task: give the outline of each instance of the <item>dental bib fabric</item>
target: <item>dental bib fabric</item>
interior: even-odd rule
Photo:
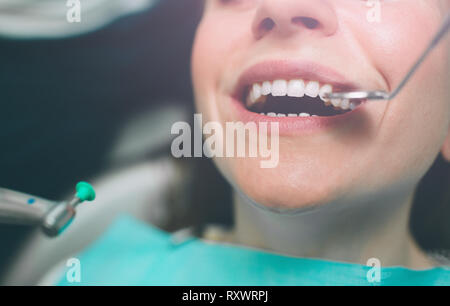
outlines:
[[[57,285],[180,285],[193,286],[212,285],[269,286],[290,285],[349,285],[353,286],[394,285],[450,285],[450,269],[440,268],[421,271],[415,271],[398,267],[380,269],[379,277],[374,277],[373,268],[356,264],[341,263],[321,260],[296,258],[274,254],[247,248],[206,242],[193,238],[182,243],[174,244],[170,234],[157,229],[128,216],[124,216],[119,218],[101,238],[89,248],[77,256],[80,267],[80,279],[74,282],[73,277],[67,277],[72,267],[67,267]]]

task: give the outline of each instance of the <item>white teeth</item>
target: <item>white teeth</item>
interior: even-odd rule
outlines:
[[[341,99],[331,99],[331,104],[335,107],[340,107],[341,101]]]
[[[328,84],[324,85],[320,88],[319,93],[320,98],[325,102],[329,101],[330,100],[323,97],[325,96],[323,95],[332,93],[332,86]]]
[[[278,114],[271,112],[271,113],[264,114],[266,113],[260,113],[260,115],[272,117],[312,117],[319,117],[316,115],[311,115],[308,113],[292,114],[294,113],[288,114],[284,114],[280,113]]]
[[[333,99],[329,99],[325,98],[325,95],[333,92],[333,87],[329,84],[325,84],[321,86],[319,82],[313,81],[306,82],[300,79],[288,80],[279,79],[272,82],[268,81],[253,84],[249,89],[246,101],[247,107],[250,107],[256,103],[262,103],[266,101],[267,96],[271,95],[277,97],[287,96],[300,98],[306,95],[313,98],[319,97],[325,104],[327,106],[331,105],[337,108],[341,108],[343,110],[353,110],[357,107],[358,103],[350,102],[349,100]],[[268,116],[276,117],[281,114],[269,113]],[[287,117],[292,117],[297,116],[297,114],[288,114]],[[305,116],[306,112],[299,115]]]
[[[265,102],[265,101],[267,97],[262,95],[261,91],[262,91],[261,85],[255,83],[250,90],[246,101],[247,107],[251,107],[254,104],[258,102]]]
[[[247,107],[251,107],[255,102],[255,100],[253,98],[253,91],[251,90],[248,94],[246,101],[246,103]]]
[[[271,94],[272,90],[272,86],[271,82],[267,81],[265,82],[263,82],[262,87],[262,92],[261,90],[262,95],[266,95],[264,96]]]
[[[262,94],[261,91],[261,86],[258,84],[254,84],[252,90],[252,96],[253,94],[252,99],[253,97],[254,101],[256,101],[260,98]]]
[[[319,91],[320,87],[319,83],[314,81],[311,81],[307,83],[305,89],[305,95],[315,98],[316,97],[319,95]]]
[[[275,96],[286,96],[287,94],[287,81],[283,80],[277,80],[273,82],[272,87],[272,95]]]
[[[292,80],[288,82],[287,95],[291,97],[303,97],[305,93],[305,85],[303,80]]]
[[[345,110],[349,109],[350,105],[350,101],[347,99],[343,99],[340,104],[340,108],[344,110]]]

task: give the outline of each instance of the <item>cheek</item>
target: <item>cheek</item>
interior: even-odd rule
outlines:
[[[440,150],[448,129],[450,118],[450,90],[448,85],[449,75],[449,45],[444,43],[439,46],[423,64],[397,98],[390,102],[385,111],[375,146],[377,146],[378,158],[383,161],[383,168],[390,170],[375,176],[387,182],[405,183],[405,179],[417,181],[426,171],[433,161]],[[442,14],[435,8],[418,1],[416,5],[412,5],[407,8],[401,6],[382,10],[382,18],[380,23],[371,23],[363,22],[356,16],[346,16],[346,28],[351,29],[351,34],[363,52],[391,89],[396,87],[417,59],[425,49],[441,24]]]
[[[207,76],[212,74],[213,69],[214,65],[213,58],[211,55],[214,51],[212,46],[210,42],[213,37],[211,31],[207,29],[204,24],[204,21],[198,26],[193,46],[192,55],[192,76],[195,94],[198,95],[201,90],[204,86],[206,81],[209,79]]]
[[[225,13],[211,13],[205,15],[197,30],[196,37],[193,50],[192,63],[193,78],[195,87],[202,87],[201,83],[207,83],[219,86],[218,81],[222,79],[227,79],[226,74],[233,70],[229,67],[234,67],[234,63],[242,63],[239,59],[240,52],[236,52],[236,50],[245,50],[247,44],[247,40],[251,37],[248,32],[250,28],[249,23],[251,18],[241,18],[239,14]]]
[[[382,142],[382,147],[388,148],[389,155],[386,159],[385,163],[393,175],[400,175],[395,180],[401,182],[401,177],[419,179],[430,166],[438,153],[446,135],[450,117],[449,91],[448,86],[449,74],[447,70],[449,66],[449,52],[448,45],[442,44],[432,52],[399,95],[388,104],[382,124],[383,128],[379,136]],[[366,44],[373,47],[367,49],[370,56],[379,72],[383,75],[391,90],[397,86],[414,63],[424,50],[439,27],[442,19],[439,13],[432,10],[419,12],[412,10],[409,14],[403,16],[399,13],[394,16],[385,13],[386,24],[375,25],[376,29],[373,35],[364,38]],[[395,20],[399,16],[403,19],[392,25],[386,20]]]
[[[207,106],[208,108],[208,101],[211,102],[211,93],[208,93],[212,88],[215,72],[217,68],[217,62],[212,54],[217,54],[217,50],[215,50],[215,37],[213,29],[208,28],[203,20],[199,26],[198,25],[192,52],[192,77],[195,99],[195,103],[197,108],[197,112],[201,113],[204,115],[208,115]],[[210,120],[207,116],[205,119]]]
[[[250,36],[246,31],[249,27],[250,18],[243,18],[237,14],[221,12],[212,12],[205,15],[197,30],[192,55],[192,75],[195,97],[195,101],[198,111],[202,113],[207,121],[220,121],[221,116],[218,112],[217,103],[221,103],[216,99],[220,98],[220,94],[233,85],[223,80],[232,80],[236,69],[243,62],[240,58],[244,52],[236,52],[236,50],[245,50]]]
[[[413,63],[423,51],[440,25],[442,18],[441,14],[434,8],[417,1],[417,5],[401,4],[393,6],[387,6],[381,10],[381,21],[372,23],[364,22],[356,18],[348,18],[352,24],[349,25],[366,55],[371,61],[373,65],[383,76],[392,89],[399,83]]]

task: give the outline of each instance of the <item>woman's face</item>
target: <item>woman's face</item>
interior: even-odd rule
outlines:
[[[450,110],[449,39],[444,42],[434,51],[399,95],[389,103],[385,101],[357,103],[350,110],[345,101],[331,101],[345,110],[338,110],[319,98],[305,98],[317,95],[317,89],[329,90],[330,84],[335,92],[346,89],[381,90],[389,91],[396,87],[430,40],[450,8],[450,0],[386,0],[374,1],[350,0],[207,0],[202,20],[198,28],[192,56],[192,72],[197,108],[203,115],[203,121],[218,121],[225,127],[226,122],[278,122],[280,131],[279,140],[279,162],[277,167],[268,170],[260,167],[261,158],[222,158],[214,160],[221,171],[234,186],[258,203],[275,208],[289,209],[335,202],[354,202],[368,197],[380,199],[389,195],[409,195],[444,146],[449,144]],[[258,83],[266,95],[252,104],[260,94],[258,87]],[[287,94],[292,96],[306,94],[303,98],[282,97]],[[254,90],[253,98],[247,101],[247,93]],[[295,116],[301,113],[307,113],[314,116]]]

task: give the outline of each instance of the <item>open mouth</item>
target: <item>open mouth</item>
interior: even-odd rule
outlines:
[[[252,112],[271,117],[329,117],[341,115],[352,111],[364,102],[364,100],[330,99],[325,98],[327,94],[346,90],[343,88],[335,87],[331,84],[322,83],[318,81],[311,80],[295,79],[286,80],[281,79],[270,81],[266,81],[250,84],[243,91],[242,101],[247,109]]]

